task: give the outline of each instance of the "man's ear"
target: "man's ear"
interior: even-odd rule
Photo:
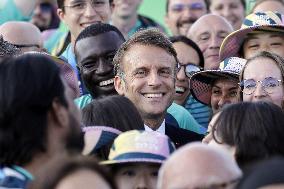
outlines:
[[[114,86],[116,90],[119,95],[124,95],[125,89],[125,83],[121,77],[119,76],[115,76],[114,81]]]
[[[52,103],[51,111],[53,120],[55,122],[59,124],[57,125],[64,126],[65,126],[69,124],[69,116],[67,107],[63,106],[62,103],[59,102],[59,99],[55,98]]]
[[[58,8],[57,10],[57,14],[60,19],[63,23],[65,23],[64,19],[65,15],[64,11],[62,9]]]

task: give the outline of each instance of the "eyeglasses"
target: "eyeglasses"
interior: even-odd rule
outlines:
[[[192,75],[202,70],[202,67],[200,67],[192,63],[188,63],[183,65],[179,63],[178,64],[178,71],[177,69],[178,73],[182,67],[184,67],[184,71],[186,76],[190,78]]]
[[[201,10],[205,8],[203,4],[201,3],[196,3],[188,4],[176,3],[178,4],[173,4],[170,9],[174,12],[181,12],[187,8],[192,11],[197,10]]]
[[[50,12],[52,9],[52,5],[51,4],[47,2],[44,2],[39,4],[40,8],[41,11],[44,12]]]
[[[257,87],[257,83],[261,83],[262,89],[268,94],[272,94],[275,90],[283,81],[272,77],[268,77],[261,81],[256,81],[253,79],[249,79],[243,80],[243,81],[239,83],[239,85],[241,88],[243,93],[247,95],[250,95],[255,92],[255,91]]]
[[[64,7],[72,9],[74,13],[78,14],[82,14],[86,9],[88,4],[90,4],[90,5],[96,12],[100,12],[105,11],[105,8],[108,3],[108,0],[93,0],[89,1],[74,1],[74,3],[71,3],[71,5],[62,6]]]

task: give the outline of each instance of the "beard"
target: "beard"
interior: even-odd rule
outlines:
[[[84,136],[83,132],[81,128],[81,125],[70,112],[69,114],[69,124],[70,122],[69,129],[70,127],[68,134],[67,132],[66,141],[66,150],[70,153],[81,153],[84,147]]]

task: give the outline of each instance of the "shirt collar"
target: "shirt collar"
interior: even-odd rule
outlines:
[[[162,123],[158,129],[156,130],[151,129],[150,127],[144,124],[145,131],[156,131],[160,133],[165,134],[165,118]]]

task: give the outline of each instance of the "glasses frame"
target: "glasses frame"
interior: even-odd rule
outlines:
[[[79,14],[85,13],[84,12],[86,9],[88,5],[86,4],[90,4],[91,7],[97,12],[101,12],[101,10],[98,10],[98,7],[94,5],[93,1],[94,2],[97,0],[92,0],[90,1],[85,1],[85,7],[84,7],[80,9],[75,8],[76,6],[76,4],[72,5],[64,5],[63,8],[69,8],[74,11],[74,13],[78,15]],[[108,3],[106,0],[106,4]]]
[[[193,63],[191,63],[181,64],[179,61],[178,64],[177,73],[182,69],[180,68],[184,67],[184,72],[186,76],[186,77],[191,78],[191,76],[198,72],[203,71],[203,68]],[[188,74],[190,73],[186,72],[186,67],[188,66],[193,66],[200,69],[198,70],[200,71],[193,71],[192,70],[193,74]]]
[[[264,78],[261,82],[261,80],[256,80],[258,81],[253,80],[256,82],[256,84],[254,88],[251,93],[248,93],[244,92],[244,82],[247,80],[244,80],[238,83],[239,86],[242,92],[246,95],[250,95],[254,93],[257,88],[257,83],[259,83],[261,84],[261,87],[263,91],[267,94],[271,94],[274,92],[270,92],[266,91],[265,86],[263,86],[263,82],[267,79],[271,78],[277,81],[277,85],[278,83],[277,87],[280,86],[281,83],[283,83],[283,80],[280,80],[273,77],[268,77]]]
[[[185,10],[185,9],[189,9],[191,11],[201,10],[205,8],[202,4],[203,3],[196,2],[198,3],[186,4],[182,3],[178,3],[174,4],[170,7],[171,11],[176,12],[181,12]]]

